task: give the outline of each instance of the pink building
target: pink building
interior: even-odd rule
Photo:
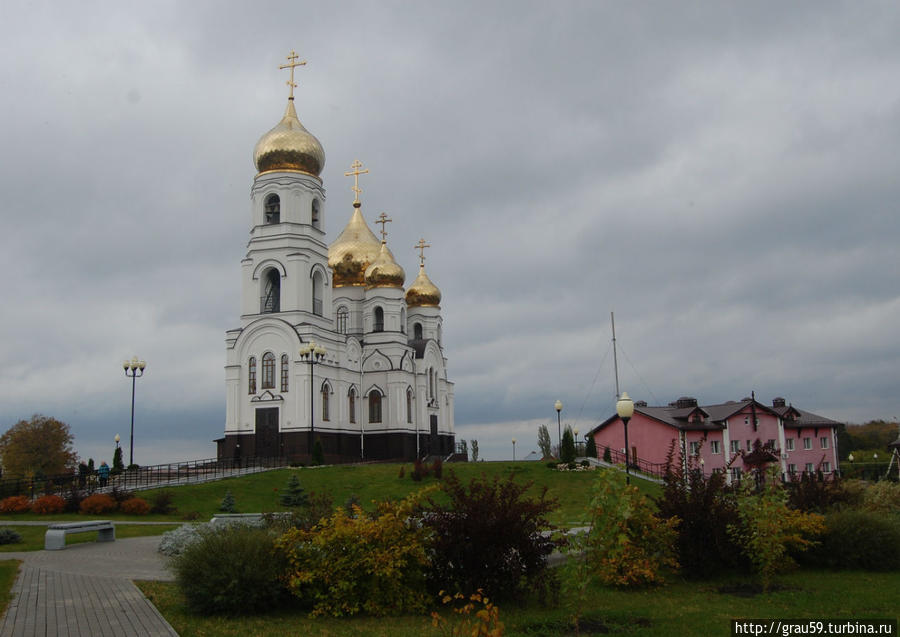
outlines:
[[[646,401],[636,401],[633,416],[627,425],[632,464],[662,468],[674,441],[676,457],[680,448],[688,455],[694,456],[705,472],[729,468],[729,480],[748,470],[743,455],[752,452],[756,441],[772,452],[771,462],[786,475],[820,471],[826,475],[838,469],[837,450],[837,422],[796,408],[786,403],[784,398],[775,398],[770,407],[750,398],[700,407],[695,398],[682,397],[666,406],[647,406]],[[624,440],[623,422],[614,414],[586,435],[593,437],[600,459],[608,446],[614,461],[623,462]]]

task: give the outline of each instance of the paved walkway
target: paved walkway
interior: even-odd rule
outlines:
[[[131,580],[173,580],[172,574],[165,569],[165,557],[156,552],[160,536],[122,539],[111,542],[75,544],[59,551],[37,551],[0,554],[0,559],[20,559],[24,562],[12,591],[13,597],[5,615],[0,621],[0,634],[4,637],[52,637],[57,636],[86,637],[105,636],[114,637],[177,636],[176,632],[134,584]]]

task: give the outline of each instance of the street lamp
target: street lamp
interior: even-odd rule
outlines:
[[[561,434],[560,415],[563,405],[560,400],[556,400],[555,404],[554,406],[557,412],[558,418],[558,455],[562,456],[561,455]]]
[[[326,352],[325,348],[316,344],[311,339],[308,344],[300,348],[299,353],[301,360],[308,362],[309,366],[310,386],[310,429],[308,435],[308,451],[312,457],[314,439],[314,365],[319,363],[324,359]]]
[[[123,366],[126,377],[131,377],[133,382],[132,391],[131,418],[130,451],[130,459],[129,466],[134,464],[133,450],[134,444],[134,423],[135,397],[136,379],[143,375],[146,364],[144,360],[140,360],[135,356],[129,361],[127,360],[123,362]]]
[[[625,445],[626,484],[630,485],[629,456],[628,431],[627,427],[629,421],[633,415],[634,411],[634,404],[626,392],[623,392],[620,399],[616,402],[616,410],[618,415],[623,422],[624,427]]]
[[[579,442],[578,437],[579,431],[576,427],[573,431],[573,435],[575,448],[576,452],[576,456],[579,456],[584,455],[578,453],[579,446]]]
[[[513,460],[514,462],[516,458],[515,451],[515,446],[517,441],[516,438],[512,438],[513,456]]]

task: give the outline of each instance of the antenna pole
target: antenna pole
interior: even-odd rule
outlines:
[[[620,398],[618,372],[617,361],[616,342],[615,329],[614,316],[614,312],[611,312],[612,339],[614,359],[615,386],[616,392],[616,399]]]

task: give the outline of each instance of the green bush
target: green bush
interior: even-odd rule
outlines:
[[[595,443],[593,436],[588,436],[585,446],[585,456],[591,458],[597,458],[597,451]]]
[[[225,496],[224,496],[219,508],[219,511],[227,513],[236,513],[236,506],[234,497],[230,491],[231,490],[226,490]]]
[[[177,583],[191,611],[204,614],[237,615],[269,610],[285,603],[289,598],[281,581],[284,573],[281,558],[276,556],[273,536],[265,529],[236,524],[203,529],[198,540],[187,545],[181,554],[174,557],[172,563]]]
[[[883,513],[895,513],[900,511],[900,483],[893,483],[884,479],[882,481],[869,485],[862,495],[862,508],[868,511]]]
[[[825,532],[818,545],[802,558],[804,563],[841,569],[860,569],[876,571],[884,571],[900,569],[900,515],[890,515],[858,510],[848,510],[828,514],[825,519]]]
[[[283,493],[279,497],[279,502],[281,506],[291,508],[300,508],[306,506],[309,499],[301,485],[297,474],[293,473],[288,481]]]
[[[573,433],[570,427],[566,426],[562,436],[560,455],[560,462],[567,464],[573,464],[576,456],[576,453]]]
[[[2,528],[0,531],[0,545],[21,543],[23,541],[21,535],[16,531],[12,529],[8,528]]]

